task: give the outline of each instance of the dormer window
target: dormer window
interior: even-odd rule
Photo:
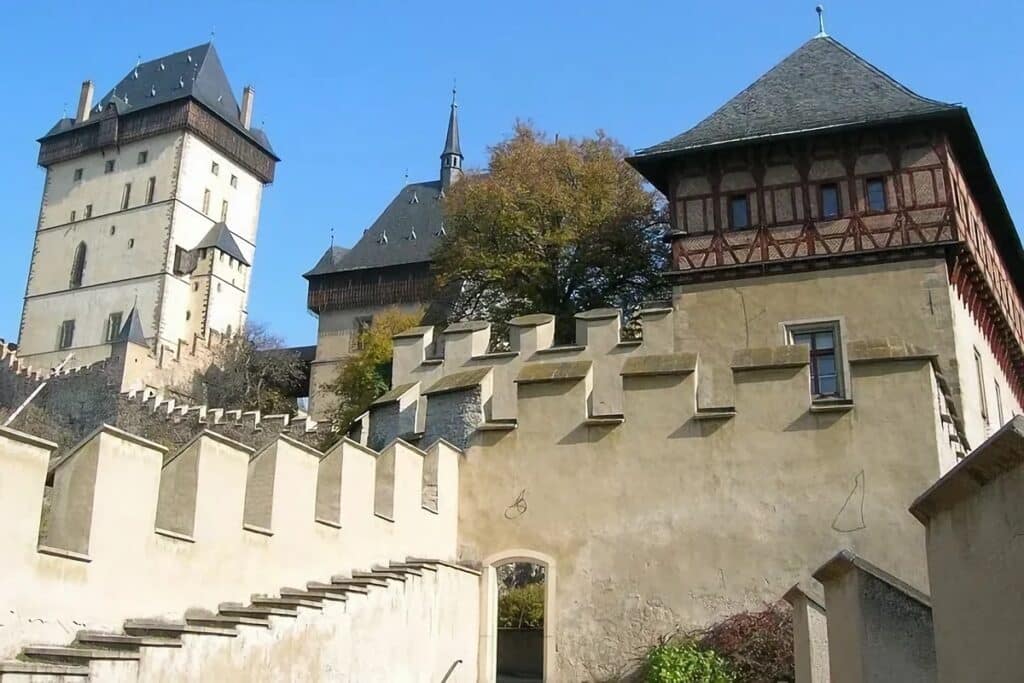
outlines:
[[[750,227],[751,223],[750,219],[749,198],[745,193],[741,195],[734,195],[729,198],[729,224],[732,229],[745,229]]]

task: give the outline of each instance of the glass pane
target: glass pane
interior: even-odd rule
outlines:
[[[822,216],[826,218],[833,218],[838,217],[839,213],[838,190],[837,185],[826,185],[821,187]]]
[[[827,376],[821,376],[818,378],[819,392],[820,395],[833,395],[837,394],[837,378],[834,374]]]
[[[792,333],[793,344],[804,344],[809,346],[811,342],[812,333],[802,332],[800,333]]]
[[[829,375],[835,375],[836,370],[835,365],[835,359],[833,355],[824,355],[816,358],[815,361],[818,375],[823,377]]]
[[[749,224],[747,197],[735,197],[730,200],[730,210],[731,226],[734,228],[746,228]]]
[[[818,349],[830,350],[834,347],[833,336],[833,332],[830,330],[815,333],[815,348]]]
[[[885,209],[885,194],[884,181],[875,179],[868,181],[867,186],[868,203],[871,210],[877,211],[881,211]]]

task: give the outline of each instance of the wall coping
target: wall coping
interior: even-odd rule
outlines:
[[[431,332],[433,328],[429,326],[416,326],[392,336],[393,339],[417,338],[422,337]]]
[[[181,446],[163,462],[163,466],[165,467],[176,459],[190,447],[205,436],[224,445],[230,446],[246,452],[250,457],[255,453],[255,449],[249,446],[209,429],[204,429],[191,438],[191,439]]]
[[[808,365],[810,361],[809,349],[803,344],[741,349],[734,352],[731,364],[731,368],[735,371],[770,369],[799,368]]]
[[[162,445],[108,424],[104,423],[84,437],[71,448],[56,462],[48,468],[48,475],[53,473],[67,462],[95,437],[101,434],[108,434],[150,449],[158,451],[162,455],[166,455],[169,449]]]
[[[625,362],[620,373],[623,377],[634,376],[683,375],[694,372],[697,361],[697,354],[689,352],[681,353],[642,355],[628,358]]]
[[[419,382],[408,382],[410,383],[401,384],[391,389],[373,401],[370,405],[375,406],[385,405],[391,403],[399,401],[405,393],[414,387]]]
[[[820,583],[814,580],[810,580],[793,585],[783,596],[783,599],[792,605],[801,597],[805,598],[819,608],[822,612],[826,611],[824,591]]]
[[[471,369],[445,375],[422,393],[427,396],[475,388],[481,383],[491,370],[491,366],[483,366],[483,367]]]
[[[894,340],[886,338],[853,340],[846,344],[847,360],[852,364],[856,363],[886,360],[933,360],[938,358],[938,354],[933,350],[907,343],[902,340]]]
[[[58,448],[58,444],[54,442],[23,432],[7,427],[0,426],[0,435],[15,441],[29,445],[36,446],[52,452]]]
[[[1001,428],[918,497],[908,509],[922,524],[927,524],[929,520],[937,514],[972,496],[989,483],[1024,463],[1024,416],[1018,415]]]
[[[588,359],[587,360],[573,361],[542,363],[528,363],[523,365],[514,381],[519,384],[566,381],[576,381],[584,378],[589,373],[592,362]]]
[[[546,313],[536,313],[514,317],[506,323],[513,327],[533,327],[542,325],[554,321],[554,315]]]
[[[931,608],[931,602],[929,596],[858,556],[852,551],[848,549],[842,549],[812,574],[813,578],[822,583],[839,578],[853,570],[859,570],[869,575],[926,607]]]
[[[450,325],[443,330],[442,334],[453,334],[471,332],[481,331],[489,329],[490,323],[483,321],[475,320],[457,322]]]

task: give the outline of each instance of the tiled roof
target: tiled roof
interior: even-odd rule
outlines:
[[[213,44],[207,43],[137,65],[100,100],[93,111],[100,112],[112,101],[121,115],[187,97],[197,100],[234,128],[272,155],[273,151],[264,132],[257,129],[245,129],[241,123],[240,109]],[[65,132],[79,126],[93,123],[92,118],[82,124],[76,124],[73,118],[64,118],[57,122],[42,139]]]

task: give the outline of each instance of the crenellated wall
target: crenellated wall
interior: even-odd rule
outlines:
[[[126,618],[171,618],[193,609],[214,610],[223,602],[244,602],[254,593],[275,593],[284,585],[303,585],[410,556],[455,560],[459,450],[439,441],[425,452],[398,440],[377,452],[345,439],[324,454],[283,435],[257,451],[213,432],[204,432],[175,452],[113,427],[103,426],[48,470],[53,444],[13,430],[0,429],[0,548],[5,577],[0,594],[6,615],[0,624],[0,660],[31,642],[67,643],[78,629],[117,630]],[[42,516],[44,480],[52,476],[53,490],[48,511]]]

